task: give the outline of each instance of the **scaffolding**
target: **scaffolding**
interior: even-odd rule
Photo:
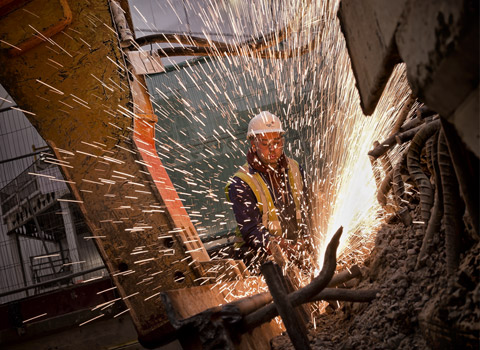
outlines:
[[[81,214],[78,204],[73,201],[70,191],[59,169],[58,162],[32,126],[21,112],[7,108],[0,111],[2,118],[2,130],[1,139],[4,143],[13,138],[17,144],[9,147],[3,147],[0,163],[1,170],[0,207],[0,304],[45,292],[107,274],[95,244],[90,240],[91,234]],[[18,149],[23,150],[19,155]]]

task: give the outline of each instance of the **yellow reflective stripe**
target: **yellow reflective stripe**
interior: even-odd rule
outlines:
[[[266,183],[259,173],[250,174],[248,170],[248,164],[244,164],[234,176],[238,177],[248,185],[252,190],[257,200],[257,205],[262,215],[262,224],[269,230],[271,234],[280,235],[282,234],[276,209],[271,195]],[[303,192],[303,185],[302,176],[297,161],[287,157],[289,165],[288,177],[297,212],[301,212],[301,200]],[[225,188],[226,198],[230,201],[228,193],[230,182]],[[264,211],[264,206],[266,204],[267,211]],[[270,223],[274,225],[269,225]]]
[[[231,202],[229,195],[229,188],[231,183],[229,182],[228,182],[224,189],[226,198],[228,202]]]
[[[281,229],[277,223],[276,227],[274,223],[279,221],[276,208],[269,190],[264,180],[259,173],[254,173],[253,177],[257,183],[257,186],[261,187],[262,191],[265,195],[268,207],[268,222],[267,229],[273,234],[281,235]]]
[[[269,190],[265,182],[259,173],[250,174],[248,170],[248,164],[245,164],[234,176],[238,177],[248,185],[252,190],[257,200],[257,205],[262,215],[262,223],[267,230],[272,234],[281,235],[281,228],[279,231],[279,222],[275,206]]]
[[[263,205],[267,200],[264,196],[259,190],[258,186],[253,181],[252,175],[248,173],[248,166],[246,170],[244,165],[235,175],[234,173],[234,177],[238,177],[246,183],[247,183],[254,193],[257,200],[257,205],[258,205],[261,212],[263,212]]]

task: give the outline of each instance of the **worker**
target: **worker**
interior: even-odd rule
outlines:
[[[238,225],[235,246],[235,258],[241,258],[252,271],[256,271],[270,254],[270,242],[275,242],[289,255],[294,254],[298,251],[300,243],[304,243],[307,237],[307,194],[303,170],[295,160],[287,157],[284,152],[284,132],[280,119],[269,111],[263,111],[250,120],[247,133],[247,138],[250,142],[250,147],[247,154],[247,163],[240,168],[230,179],[225,189],[227,198],[232,204],[233,211]]]

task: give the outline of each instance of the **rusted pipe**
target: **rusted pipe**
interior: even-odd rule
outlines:
[[[410,145],[407,156],[407,164],[409,172],[415,182],[420,193],[421,217],[424,223],[423,228],[424,232],[430,217],[430,213],[433,203],[433,190],[430,181],[421,169],[420,160],[421,152],[427,140],[439,130],[440,126],[440,120],[436,120],[423,126],[414,137]]]
[[[417,269],[423,266],[424,260],[430,243],[434,235],[440,231],[441,224],[441,220],[443,216],[443,194],[441,178],[438,162],[438,145],[439,131],[434,135],[433,139],[431,155],[431,159],[433,170],[435,185],[435,198],[432,213],[423,239],[421,248],[417,258],[416,270]]]
[[[454,171],[444,133],[443,129],[439,136],[438,147],[439,164],[443,193],[444,215],[445,239],[447,273],[451,275],[458,269],[460,257],[461,243],[463,228],[463,221],[462,219],[464,210],[462,201],[459,194],[459,185]]]
[[[311,301],[315,295],[321,292],[329,283],[334,273],[336,265],[336,250],[338,246],[340,237],[343,231],[343,227],[340,227],[332,238],[326,249],[323,268],[318,276],[308,285],[288,295],[289,301],[293,307],[295,307]],[[269,304],[254,312],[248,315],[243,319],[242,328],[246,331],[255,328],[277,316],[278,313],[274,304]]]
[[[122,8],[118,2],[114,0],[111,0],[110,3],[111,10],[113,14],[113,18],[119,34],[120,39],[121,47],[129,47],[134,40],[133,35],[128,25],[127,20]]]

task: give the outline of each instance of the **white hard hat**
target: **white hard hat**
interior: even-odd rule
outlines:
[[[254,135],[261,134],[267,133],[276,132],[284,133],[281,122],[279,118],[273,114],[267,111],[262,111],[250,120],[248,127],[247,135],[247,139],[251,139]]]

